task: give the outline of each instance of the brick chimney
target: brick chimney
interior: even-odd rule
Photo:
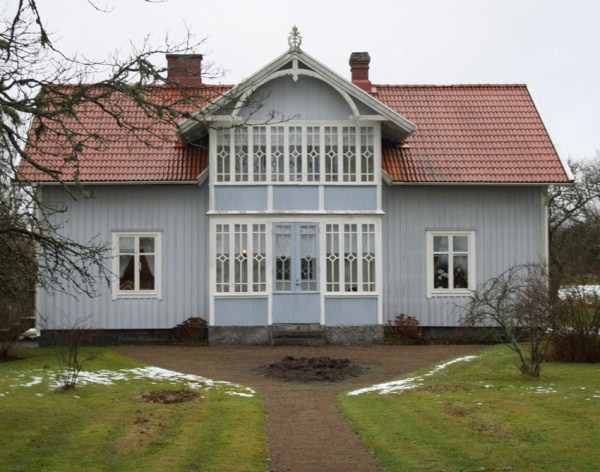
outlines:
[[[370,57],[368,52],[352,52],[349,62],[351,70],[351,77],[352,83],[359,87],[366,92],[371,92],[372,86],[369,77],[369,71]]]
[[[173,82],[183,86],[198,86],[202,84],[201,68],[203,56],[200,54],[166,54],[167,64],[167,78],[169,82]]]

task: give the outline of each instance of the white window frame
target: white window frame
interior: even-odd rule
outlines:
[[[326,240],[324,261],[325,293],[331,295],[378,294],[378,266],[380,262],[377,257],[377,242],[376,233],[377,227],[374,222],[356,221],[347,222],[325,222],[325,236]],[[347,263],[356,265],[356,279],[352,281],[352,274],[346,274]],[[338,252],[329,254],[327,247],[331,245],[337,246]],[[330,270],[337,275],[337,279],[330,281]],[[351,245],[356,252],[349,253],[346,245]],[[369,248],[372,252],[364,252],[365,247]],[[348,256],[352,256],[352,261],[348,260]],[[365,272],[365,261],[367,269]]]
[[[377,185],[376,162],[376,147],[377,125],[368,121],[350,124],[346,122],[316,122],[294,121],[289,123],[272,125],[258,124],[251,124],[238,128],[219,128],[212,131],[216,145],[213,149],[213,158],[215,162],[213,177],[215,185],[275,185],[288,184],[311,185]],[[329,156],[326,152],[326,137],[335,136],[337,143],[329,143],[335,150],[335,174],[330,173],[326,174]],[[261,134],[261,144],[265,142],[264,149],[260,148],[261,158],[266,163],[264,171],[256,173],[254,169],[257,133]],[[275,141],[282,147],[283,154],[274,168],[273,153]],[[313,154],[309,157],[309,147],[313,149]],[[309,166],[309,160],[317,165]]]
[[[215,242],[215,248],[213,261],[215,269],[215,279],[211,289],[216,296],[225,296],[254,295],[267,293],[267,286],[269,257],[267,251],[267,222],[259,221],[253,222],[244,220],[232,222],[218,222],[212,230]],[[217,273],[219,264],[223,265],[221,274],[222,280],[218,280]],[[265,251],[257,253],[260,248]],[[217,252],[221,249],[225,252]]]
[[[471,296],[476,287],[476,270],[475,231],[471,230],[427,230],[427,237],[426,257],[427,297],[430,298],[440,296]],[[456,236],[466,236],[468,239],[468,248],[467,252],[468,262],[468,288],[454,288],[450,282],[453,280],[453,260],[452,256],[454,253],[452,245],[449,240],[448,254],[449,274],[449,288],[434,288],[434,236],[444,236],[452,238]]]
[[[111,288],[113,300],[122,299],[132,299],[147,298],[162,300],[162,233],[159,231],[146,231],[120,230],[112,232],[112,270],[113,274]],[[139,264],[139,238],[154,237],[154,258],[155,256],[154,290],[120,290],[119,275],[120,266],[119,237],[135,237],[135,252],[134,259],[137,271]]]

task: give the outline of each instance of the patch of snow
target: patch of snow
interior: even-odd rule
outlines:
[[[164,382],[172,384],[185,386],[191,389],[225,389],[225,393],[249,397],[253,397],[256,393],[253,389],[225,381],[218,381],[195,375],[187,374],[151,366],[140,368],[114,370],[86,371],[80,371],[77,380],[77,385],[83,386],[88,384],[111,385],[117,382],[136,380],[145,380],[150,379],[156,381],[151,383]],[[11,380],[16,383],[9,387],[31,387],[47,380],[50,388],[54,389],[62,385],[58,377],[59,372],[39,369],[35,369],[21,373]]]
[[[377,392],[380,394],[387,394],[399,391],[412,389],[422,385],[425,377],[433,376],[449,366],[459,362],[470,361],[478,357],[478,356],[470,355],[472,356],[465,356],[451,360],[441,364],[437,365],[428,372],[420,376],[412,377],[395,381],[379,384],[349,392],[346,394],[352,396],[372,392]]]
[[[600,296],[600,285],[578,285],[574,286],[567,286],[563,287],[558,290],[558,294],[560,298],[565,299],[570,296],[578,297],[593,296]]]

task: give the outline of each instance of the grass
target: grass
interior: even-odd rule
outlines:
[[[522,380],[518,376],[513,353],[503,346],[495,346],[484,351],[474,360],[456,363],[430,376],[424,376],[415,388],[384,395],[374,392],[351,396],[344,394],[337,397],[338,406],[374,453],[386,471],[555,471],[597,471],[600,456],[600,364],[543,364],[541,380]]]
[[[184,383],[146,378],[131,378],[108,385],[88,384],[80,385],[73,391],[58,394],[52,385],[52,374],[56,368],[56,350],[48,348],[19,351],[26,359],[0,364],[0,445],[0,462],[2,471],[164,471],[263,471],[267,469],[266,434],[262,400],[258,397],[241,396],[242,389],[223,385],[193,387],[201,395],[196,401],[176,404],[143,403],[139,401],[138,395],[148,391],[188,388]],[[141,367],[136,361],[122,356],[107,348],[83,348],[95,350],[96,358],[85,367],[91,371],[130,369]],[[28,383],[36,383],[31,386],[22,386]]]

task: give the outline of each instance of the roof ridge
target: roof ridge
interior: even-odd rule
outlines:
[[[501,84],[503,83],[491,84],[473,83],[475,84],[371,84],[376,88],[449,88],[492,88],[490,87],[499,88],[527,88],[527,84],[523,83]]]

